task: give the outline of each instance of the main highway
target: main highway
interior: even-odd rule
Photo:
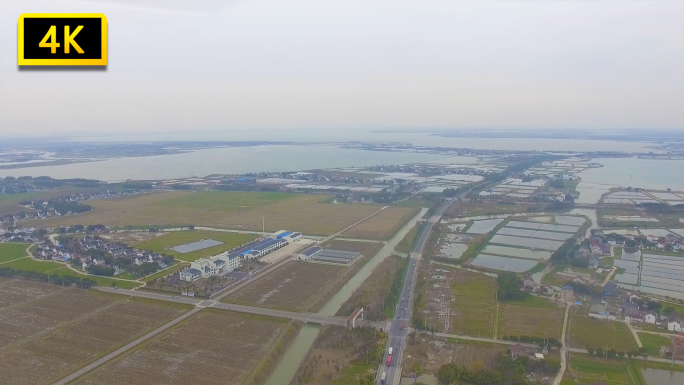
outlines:
[[[409,256],[410,259],[400,297],[395,312],[395,317],[387,324],[388,340],[382,362],[379,367],[377,379],[377,383],[381,384],[383,373],[385,377],[385,384],[399,384],[401,376],[402,353],[406,344],[406,340],[409,330],[409,326],[411,318],[412,296],[416,279],[417,267],[424,246],[435,223],[439,222],[442,215],[450,205],[453,199],[449,199],[428,221],[415,244],[413,251]],[[390,366],[387,366],[390,347],[392,350]]]

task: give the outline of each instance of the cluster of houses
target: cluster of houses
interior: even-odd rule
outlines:
[[[608,245],[613,246],[624,246],[627,240],[634,241],[636,246],[646,249],[654,249],[678,251],[680,250],[684,251],[684,239],[673,233],[669,233],[663,236],[654,234],[643,235],[627,234],[623,235],[619,234],[611,233],[604,235],[604,231],[600,230],[594,230],[594,236],[604,238]]]
[[[129,190],[120,191],[110,190],[106,190],[99,192],[71,194],[58,197],[47,200],[34,200],[21,202],[21,206],[27,209],[13,214],[8,214],[0,217],[0,224],[9,226],[21,220],[40,219],[56,216],[67,216],[90,210],[90,206],[79,204],[77,203],[86,200],[104,199],[129,195],[140,194],[140,190]]]
[[[201,258],[191,263],[189,267],[183,270],[178,274],[181,281],[193,282],[201,278],[206,278],[229,272],[238,269],[244,260],[254,260],[262,257],[269,253],[288,245],[301,239],[302,234],[298,232],[290,232],[283,229],[272,234],[267,238],[258,240],[233,251],[228,251],[206,258]]]
[[[649,308],[645,304],[639,305],[641,297],[639,291],[622,293],[618,291],[617,285],[613,282],[609,282],[604,287],[604,297],[598,298],[592,300],[589,312],[589,317],[613,320],[622,319],[629,322],[635,322],[651,324],[661,327],[674,332],[681,332],[684,324],[681,318],[677,314],[661,315],[656,311]]]
[[[97,236],[86,235],[82,238],[71,238],[63,244],[46,240],[38,244],[33,253],[34,258],[67,262],[73,265],[81,266],[85,271],[90,265],[112,267],[115,275],[125,272],[128,265],[140,266],[146,263],[152,263],[157,265],[157,270],[165,269],[173,261],[173,257],[162,255],[152,251],[136,249],[121,243],[111,243]]]
[[[7,228],[9,229],[0,228],[0,242],[14,242],[31,243],[35,243],[39,242],[43,240],[47,231],[43,229],[37,229],[33,227],[28,228]]]

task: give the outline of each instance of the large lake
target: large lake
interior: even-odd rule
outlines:
[[[524,151],[573,151],[590,152],[599,151],[644,152],[652,151],[656,153],[663,152],[647,148],[653,143],[598,140],[569,139],[517,138],[471,138],[445,137],[421,133],[382,133],[359,130],[351,130],[343,129],[333,130],[258,130],[230,131],[226,133],[210,132],[197,132],[181,134],[163,134],[131,135],[88,137],[75,138],[74,141],[108,141],[112,142],[151,141],[272,141],[316,142],[341,142],[352,141],[386,143],[393,142],[408,143],[420,146],[429,146],[459,148]]]
[[[583,179],[576,189],[581,193],[577,203],[596,203],[601,195],[613,187],[639,187],[647,189],[658,189],[665,190],[669,187],[673,190],[684,191],[684,160],[661,160],[630,158],[597,158],[591,160],[603,165],[605,167],[587,169],[578,175]]]
[[[213,174],[236,174],[285,171],[297,171],[320,168],[353,167],[414,163],[437,161],[441,163],[471,163],[476,159],[468,157],[450,157],[443,155],[416,153],[390,152],[344,149],[333,146],[313,145],[270,145],[264,146],[206,149],[180,154],[142,157],[117,158],[100,161],[53,166],[0,170],[0,176],[48,176],[59,179],[72,178],[83,178],[107,181],[170,179]]]

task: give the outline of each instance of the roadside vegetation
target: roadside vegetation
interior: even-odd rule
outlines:
[[[291,384],[301,385],[306,384],[361,385],[371,385],[375,383],[375,377],[374,373],[383,358],[383,349],[387,340],[386,335],[370,328],[356,328],[351,330],[336,326],[325,326],[318,335],[312,347],[300,366]]]
[[[407,254],[410,254],[414,249],[417,242],[422,231],[426,227],[427,222],[423,221],[418,223],[412,228],[408,232],[395,248],[395,251]]]

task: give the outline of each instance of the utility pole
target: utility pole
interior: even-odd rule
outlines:
[[[262,232],[265,232],[265,216],[262,216]]]

